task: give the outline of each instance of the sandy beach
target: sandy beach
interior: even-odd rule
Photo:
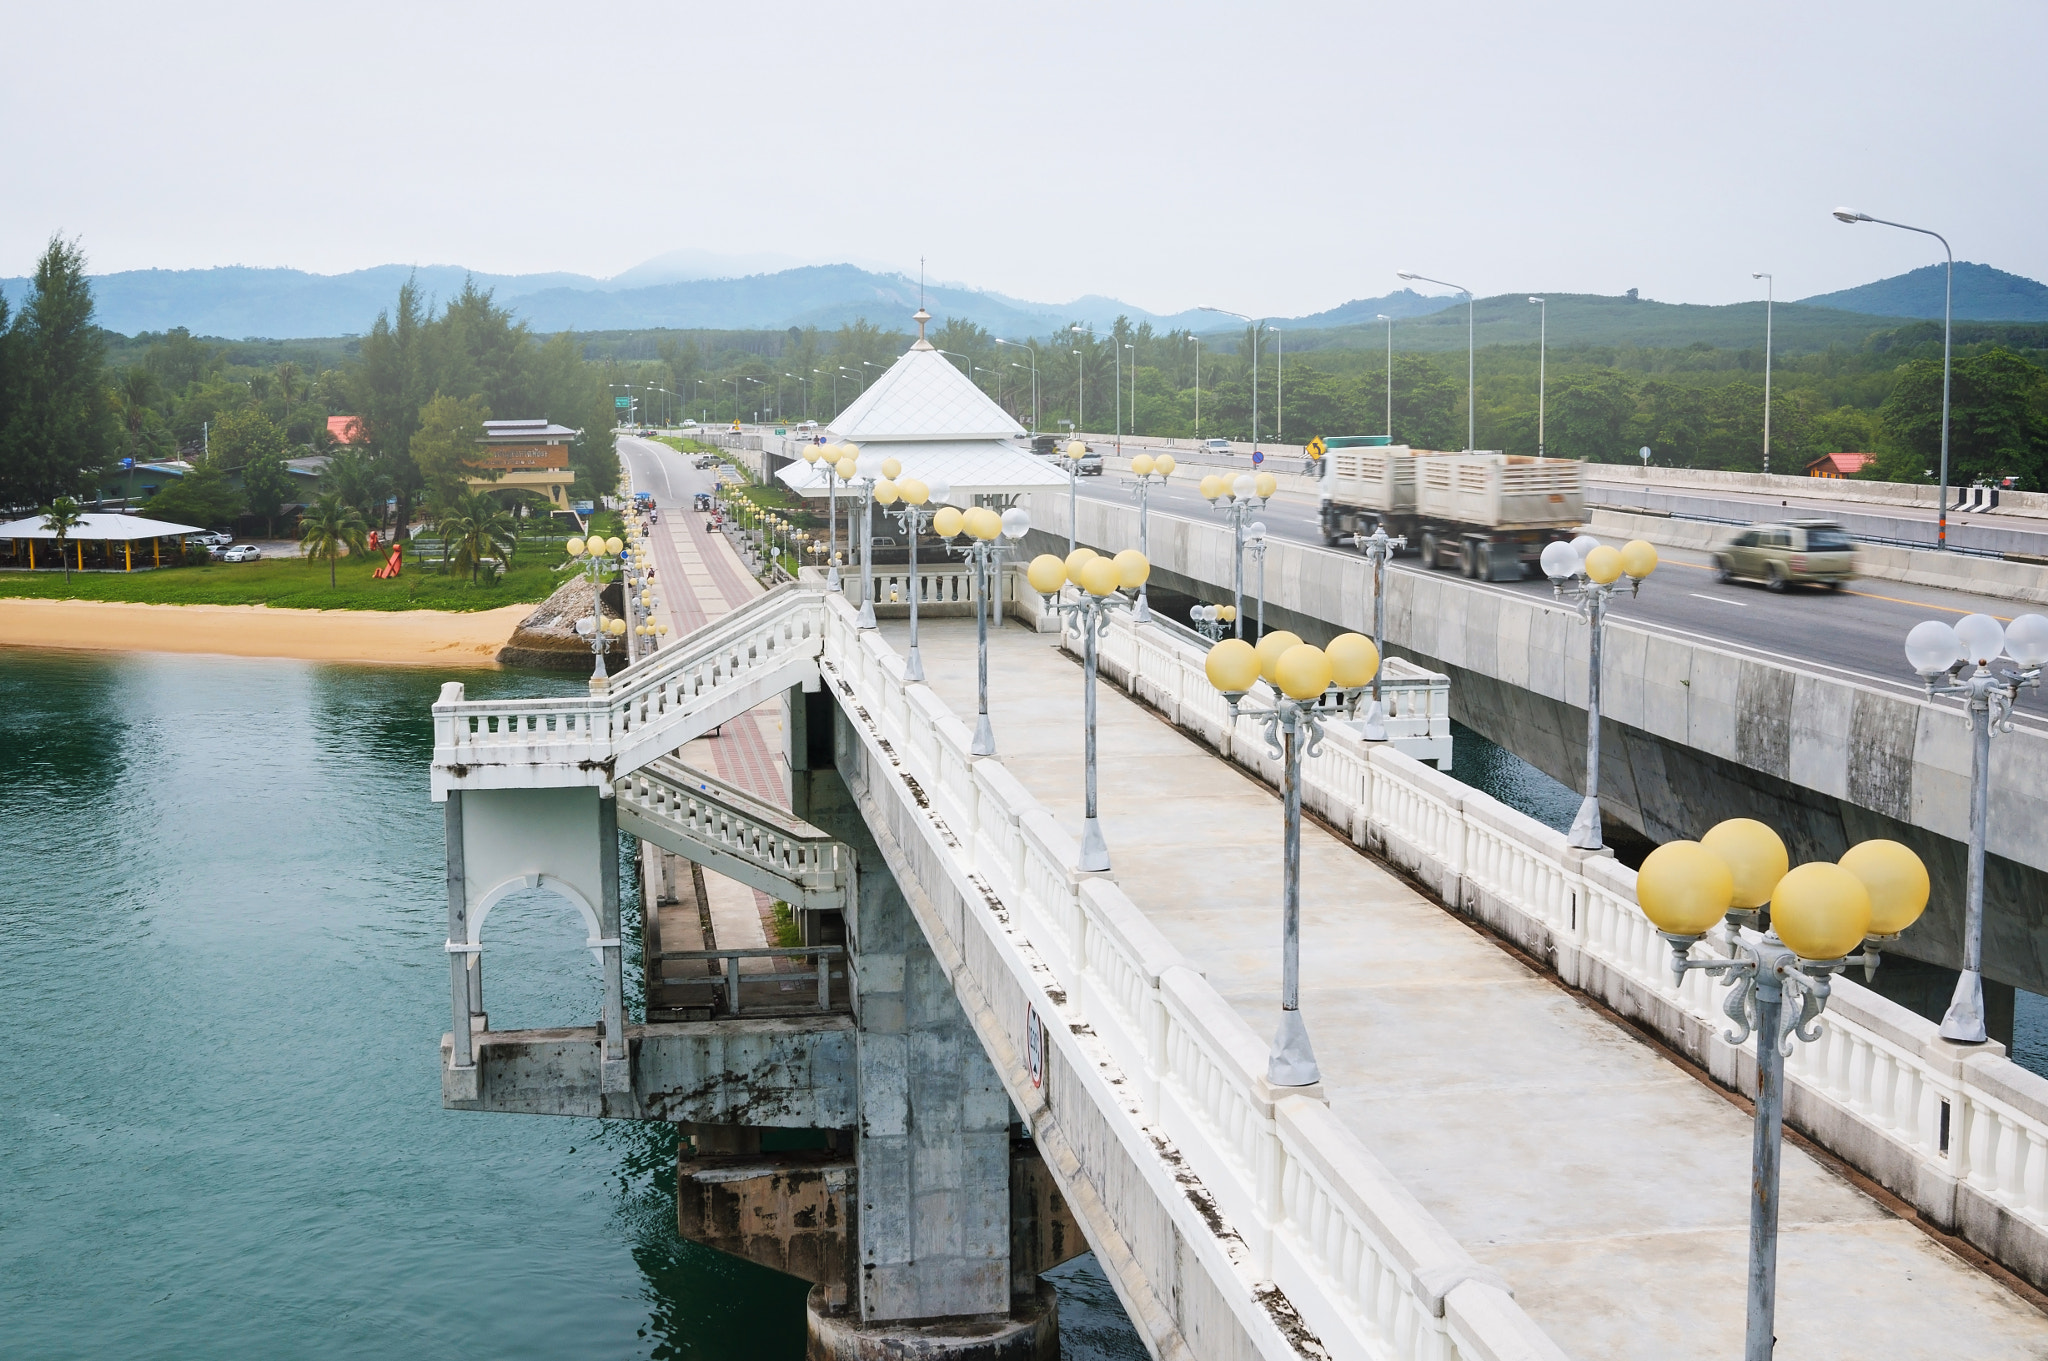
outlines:
[[[154,651],[397,665],[495,666],[495,655],[534,606],[530,602],[482,612],[412,611],[309,611],[250,606],[176,605],[0,598],[0,646],[113,651]]]

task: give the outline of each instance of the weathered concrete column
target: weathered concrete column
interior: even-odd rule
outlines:
[[[472,983],[472,972],[478,958],[467,942],[467,896],[462,796],[460,791],[449,791],[444,806],[446,896],[448,911],[448,957],[451,970],[451,1023],[452,1067],[469,1069],[472,1082],[474,1075],[470,1016],[480,1009],[480,979]]]
[[[599,799],[601,901],[599,906],[600,942],[605,999],[600,1090],[606,1093],[630,1092],[632,1085],[623,1006],[623,952],[620,931],[621,921],[616,798],[607,787]]]
[[[855,1132],[857,1288],[844,1314],[833,1314],[824,1291],[813,1291],[807,1352],[814,1358],[938,1357],[1045,1358],[1057,1356],[1056,1306],[1049,1290],[1027,1283],[1021,1300],[1012,1295],[1012,1110],[1007,1096],[840,772],[859,763],[852,736],[828,693],[790,692],[788,723],[793,810],[853,848],[859,865],[858,894],[846,925],[855,1008],[859,1122]]]

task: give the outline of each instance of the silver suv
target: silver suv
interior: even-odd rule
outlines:
[[[1836,590],[1855,577],[1854,542],[1840,524],[1823,520],[1796,520],[1755,524],[1739,531],[1714,549],[1713,561],[1717,579],[1724,582],[1740,579],[1759,581],[1772,591],[1783,592],[1790,584],[1815,583]]]

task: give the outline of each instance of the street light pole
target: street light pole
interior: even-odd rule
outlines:
[[[1178,465],[1171,454],[1152,455],[1142,452],[1132,458],[1131,467],[1140,514],[1139,527],[1139,553],[1149,554],[1148,537],[1148,509],[1150,484],[1155,476],[1163,487]],[[1141,584],[1133,615],[1136,622],[1150,622],[1152,617],[1149,607],[1148,586]]]
[[[1078,436],[1085,428],[1085,371],[1083,353],[1079,348],[1072,351],[1077,360],[1077,415],[1075,425],[1075,432]],[[1083,335],[1082,328],[1077,325],[1070,328],[1075,335]]]
[[[1124,343],[1121,349],[1131,351],[1133,355],[1133,367],[1131,376],[1129,413],[1131,432],[1135,440],[1137,436],[1135,415],[1137,368],[1137,364],[1134,344]],[[1118,450],[1120,455],[1121,448],[1119,439]]]
[[[1589,535],[1569,542],[1555,541],[1546,546],[1541,556],[1541,568],[1552,581],[1554,598],[1570,602],[1589,624],[1588,721],[1585,796],[1568,833],[1568,846],[1597,850],[1603,846],[1598,794],[1602,645],[1606,609],[1625,574],[1631,596],[1639,592],[1641,581],[1655,570],[1658,560],[1655,548],[1644,540],[1633,540],[1619,550],[1601,545]]]
[[[1027,572],[1028,583],[1045,599],[1048,610],[1071,617],[1072,626],[1080,633],[1084,652],[1084,712],[1085,816],[1078,868],[1085,872],[1109,871],[1110,859],[1100,825],[1097,796],[1097,706],[1096,702],[1097,640],[1107,629],[1112,610],[1131,607],[1132,600],[1119,592],[1143,586],[1149,575],[1149,563],[1142,553],[1128,548],[1111,559],[1090,553],[1072,574],[1066,562],[1049,553],[1034,559]],[[1061,599],[1062,589],[1072,578],[1078,589],[1072,601]]]
[[[1242,639],[1242,604],[1247,515],[1253,510],[1262,508],[1277,488],[1277,480],[1270,473],[1257,474],[1213,475],[1203,477],[1200,490],[1212,505],[1227,501],[1226,512],[1230,520],[1233,536],[1233,618],[1234,636]]]
[[[1378,314],[1377,320],[1386,323],[1386,425],[1387,437],[1390,444],[1392,440],[1392,345],[1391,341],[1392,323],[1391,317],[1385,314]]]
[[[1767,271],[1752,274],[1753,279],[1761,279],[1767,282],[1765,402],[1763,416],[1763,443],[1762,472],[1767,476],[1770,472],[1770,441],[1772,346],[1772,328],[1774,297],[1774,275]]]
[[[1987,1041],[1982,994],[1983,909],[1991,738],[1995,732],[2012,732],[2011,712],[2021,689],[2039,687],[2042,667],[2048,663],[2048,617],[2024,613],[2002,628],[1994,617],[1974,613],[1951,625],[1930,619],[1915,626],[1906,637],[1905,650],[1910,666],[1923,678],[1930,700],[1937,694],[1962,698],[1971,724],[1973,757],[1962,970],[1939,1032],[1943,1039],[1973,1044]]]
[[[1269,1054],[1267,1081],[1275,1087],[1305,1087],[1319,1082],[1319,1070],[1300,1010],[1300,888],[1301,760],[1319,752],[1323,731],[1316,707],[1328,697],[1346,701],[1357,694],[1378,662],[1370,643],[1355,633],[1334,638],[1328,651],[1298,642],[1271,658],[1238,639],[1216,643],[1205,658],[1205,674],[1227,701],[1233,725],[1241,715],[1262,723],[1269,748],[1280,761],[1283,816],[1282,975],[1279,1021]],[[1262,674],[1272,689],[1271,705],[1249,710],[1242,702]]]
[[[1279,327],[1269,325],[1263,328],[1279,337],[1276,350],[1277,360],[1276,385],[1276,441],[1284,443],[1284,334]]]
[[[1233,317],[1245,321],[1251,328],[1252,401],[1251,416],[1251,441],[1255,455],[1258,451],[1258,348],[1260,323],[1242,314],[1211,306],[1204,305],[1199,309]]]
[[[875,496],[885,507],[900,499],[903,503],[902,508],[889,512],[906,534],[908,543],[908,585],[910,630],[905,675],[906,682],[923,682],[925,678],[919,645],[919,591],[917,549],[919,537],[936,512],[927,508],[928,503],[937,502],[950,493],[950,486],[941,479],[928,484],[918,479],[906,477],[878,484]]]
[[[978,719],[970,750],[974,756],[994,756],[996,751],[988,709],[987,681],[988,675],[988,620],[991,609],[999,610],[1001,602],[992,596],[991,580],[999,582],[1000,561],[1006,544],[1019,542],[1030,529],[1029,512],[1019,505],[999,514],[988,507],[972,507],[951,523],[943,509],[934,519],[935,530],[949,539],[962,532],[969,536],[964,544],[948,546],[972,564],[975,574],[978,681]]]
[[[1937,551],[1945,551],[1948,510],[1952,328],[1953,252],[1944,236],[1931,230],[1876,218],[1849,208],[1837,207],[1832,215],[1844,223],[1870,222],[1931,236],[1942,243],[1947,257],[1947,281],[1945,287],[1943,385],[1940,457],[1940,500]]]
[[[1027,348],[1030,358],[1030,368],[1032,388],[1032,430],[1034,434],[1038,432],[1040,425],[1039,389],[1035,358],[1035,340],[1022,343],[996,338],[994,344],[1016,348]]]
[[[1468,452],[1476,450],[1476,368],[1474,294],[1463,286],[1401,270],[1396,276],[1404,280],[1426,282],[1465,293],[1468,304]]]
[[[1376,521],[1372,536],[1358,536],[1354,542],[1373,564],[1374,580],[1374,630],[1372,640],[1377,660],[1371,679],[1371,705],[1366,718],[1363,736],[1368,741],[1383,741],[1388,739],[1384,724],[1385,713],[1382,698],[1382,674],[1384,666],[1384,638],[1385,616],[1384,588],[1386,563],[1396,551],[1406,546],[1405,536],[1387,537],[1383,521]]]
[[[1545,457],[1545,436],[1544,423],[1547,388],[1547,299],[1531,296],[1529,302],[1539,306],[1539,435],[1538,458]],[[1768,453],[1766,452],[1766,471],[1768,471]],[[1766,451],[1768,448],[1768,438],[1766,434]]]

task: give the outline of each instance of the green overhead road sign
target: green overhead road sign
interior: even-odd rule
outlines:
[[[615,407],[619,409],[627,409],[631,407],[631,397],[619,397],[615,399]]]

